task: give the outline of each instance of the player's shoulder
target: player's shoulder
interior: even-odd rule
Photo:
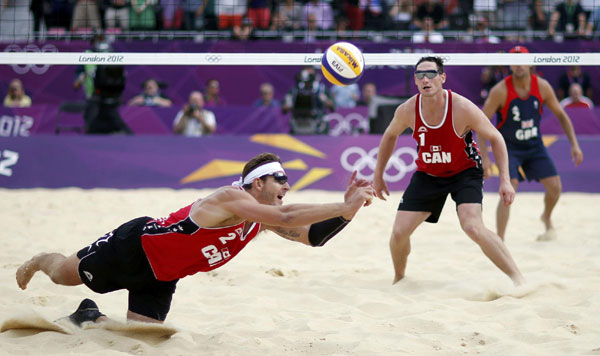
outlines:
[[[399,113],[404,114],[413,112],[414,113],[417,97],[419,95],[414,95],[408,99],[401,104],[396,108],[396,113],[398,114]]]
[[[507,92],[507,90],[506,77],[495,84],[490,90],[489,94],[503,94]]]

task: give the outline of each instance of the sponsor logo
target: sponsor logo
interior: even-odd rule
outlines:
[[[93,275],[89,272],[84,270],[83,272],[87,279],[91,282],[93,279]]]

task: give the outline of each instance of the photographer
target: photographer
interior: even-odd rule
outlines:
[[[123,65],[88,65],[79,68],[77,78],[74,84],[74,89],[79,89],[81,86],[85,86],[86,96],[86,102],[84,114],[85,130],[85,134],[130,134],[132,133],[122,119],[118,111],[121,104],[121,96],[126,84],[126,74]],[[112,49],[110,44],[102,34],[96,34],[92,40],[93,52],[110,52]]]
[[[328,134],[328,126],[324,119],[327,110],[334,111],[334,104],[324,84],[320,82],[320,77],[312,67],[305,67],[296,77],[296,84],[285,97],[282,112],[285,114],[291,112],[290,128],[292,134]]]
[[[203,94],[197,90],[190,93],[188,104],[184,105],[183,109],[178,112],[174,120],[173,133],[191,137],[197,137],[214,133],[216,129],[216,121],[214,113],[204,109],[204,101]]]

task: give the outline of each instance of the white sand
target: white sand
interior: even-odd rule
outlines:
[[[12,355],[294,355],[600,355],[600,194],[563,194],[553,218],[559,234],[558,241],[535,242],[541,228],[542,195],[538,193],[518,193],[507,234],[507,246],[529,283],[516,289],[507,276],[497,269],[461,231],[450,199],[438,224],[424,224],[415,232],[405,280],[391,286],[393,271],[387,243],[400,194],[396,192],[387,202],[376,200],[373,206],[363,209],[344,231],[322,248],[312,248],[291,242],[270,233],[262,234],[230,263],[210,273],[202,273],[180,280],[166,325],[179,329],[171,338],[162,338],[159,333],[97,329],[75,330],[71,335],[54,331],[10,330],[0,334],[0,355]],[[38,273],[24,292],[15,283],[15,269],[24,261],[40,251],[55,251],[70,254],[127,220],[141,215],[164,216],[209,192],[193,190],[88,190],[72,189],[50,190],[0,190],[0,324],[9,317],[27,318],[33,312],[51,321],[71,313],[83,298],[92,297],[104,312],[118,321],[125,322],[126,291],[97,296],[84,286],[68,287],[54,285],[45,275]],[[309,191],[290,193],[285,202],[340,201],[342,193]],[[493,229],[497,194],[487,194],[484,203],[484,220]]]

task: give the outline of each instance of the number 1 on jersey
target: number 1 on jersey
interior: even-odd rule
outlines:
[[[419,140],[420,138],[419,145],[421,146],[425,146],[425,134],[424,132],[419,134]]]

